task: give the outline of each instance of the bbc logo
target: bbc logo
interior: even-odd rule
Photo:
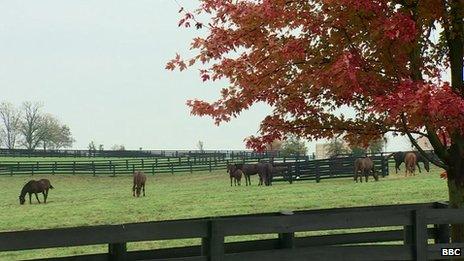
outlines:
[[[461,248],[442,248],[441,251],[441,256],[461,256],[462,250],[461,252]]]

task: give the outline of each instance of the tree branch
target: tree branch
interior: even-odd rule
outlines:
[[[433,164],[446,170],[448,170],[448,166],[440,162],[433,158],[429,157],[429,155],[422,149],[409,131],[408,131],[406,122],[406,118],[404,114],[404,112],[401,116],[401,120],[406,134],[410,140],[413,145],[417,148],[421,155],[429,161],[433,163]]]

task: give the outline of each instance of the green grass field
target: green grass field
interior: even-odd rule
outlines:
[[[312,181],[296,182],[292,184],[280,182],[270,187],[257,187],[257,177],[252,178],[253,186],[230,187],[229,179],[225,171],[198,173],[166,174],[149,176],[146,188],[146,198],[133,198],[131,193],[131,176],[119,176],[115,177],[101,176],[94,177],[63,175],[34,176],[33,179],[44,178],[50,179],[55,189],[50,191],[47,204],[38,204],[34,198],[32,204],[19,205],[18,195],[23,185],[32,176],[6,176],[0,177],[3,192],[0,201],[0,231],[8,231],[92,225],[164,220],[198,217],[297,210],[372,205],[426,202],[447,200],[446,182],[439,178],[440,169],[432,168],[431,172],[405,178],[402,171],[400,176],[393,173],[377,182],[355,184],[352,179],[344,179],[324,180],[319,183]],[[10,260],[106,252],[107,246],[95,246],[9,252],[0,253],[0,260]],[[199,239],[189,240],[161,241],[133,243],[128,244],[129,250],[165,247],[199,243]]]

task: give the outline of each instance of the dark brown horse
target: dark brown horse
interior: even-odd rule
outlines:
[[[389,158],[393,156],[395,163],[395,170],[397,174],[400,169],[400,165],[404,162],[405,154],[409,152],[396,152],[387,156],[387,158]],[[417,151],[413,151],[416,155],[417,159],[416,164],[420,174],[421,172],[421,168],[419,164],[419,161],[423,163],[426,170],[428,173],[430,170],[430,164],[429,160],[420,153]],[[434,157],[434,153],[428,153],[429,158],[430,157]]]
[[[235,172],[235,170],[240,169],[242,172],[245,178],[246,186],[251,185],[251,179],[250,177],[251,175],[255,175],[259,173],[259,171],[256,164],[230,164],[232,165],[228,165],[228,172]],[[260,179],[259,184],[263,183],[262,182],[260,177]]]
[[[258,174],[259,176],[259,181],[258,185],[262,185],[265,184],[266,186],[271,185],[272,185],[272,164],[270,163],[257,163],[253,164],[233,164],[228,166],[228,172],[230,167],[230,171],[235,171],[235,169],[239,169],[242,170],[243,174],[245,176],[246,186],[251,185],[251,183],[250,176]]]
[[[376,181],[378,181],[378,174],[376,173],[374,164],[371,158],[367,157],[363,158],[359,158],[355,160],[354,165],[355,165],[354,178],[355,181],[358,182],[358,177],[360,177],[360,181],[362,184],[362,176],[366,177],[365,178],[365,181],[368,182],[368,177],[371,172],[373,176]]]
[[[25,203],[25,195],[28,194],[29,196],[29,201],[31,205],[31,197],[34,193],[39,204],[41,203],[38,197],[37,193],[42,193],[44,197],[44,203],[46,203],[47,198],[49,189],[53,189],[55,187],[53,187],[48,179],[41,179],[37,181],[33,180],[32,180],[26,183],[23,187],[19,196],[19,200],[21,205]]]
[[[145,196],[145,190],[146,176],[143,172],[139,171],[135,171],[133,175],[133,188],[132,188],[134,198],[137,194],[137,197],[139,197],[142,189],[143,191],[143,196]]]
[[[236,168],[232,171],[230,171],[228,170],[230,178],[231,186],[232,186],[233,182],[235,186],[239,185],[240,187],[241,183],[241,179],[243,174],[243,171],[240,169]]]
[[[409,174],[415,175],[415,169],[417,162],[417,157],[415,153],[413,152],[409,152],[405,154],[404,159],[406,169],[405,172],[405,177]]]
[[[260,184],[262,185],[264,181],[264,185],[268,186],[272,186],[272,180],[273,176],[274,168],[273,164],[268,162],[259,162],[261,163],[257,163],[258,171],[258,173],[260,177]]]

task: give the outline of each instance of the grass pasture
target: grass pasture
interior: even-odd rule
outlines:
[[[290,184],[281,182],[269,187],[257,187],[257,177],[252,178],[252,186],[230,187],[230,182],[225,171],[191,173],[162,174],[148,177],[146,191],[147,197],[133,199],[131,192],[131,176],[110,176],[36,175],[33,179],[44,178],[50,179],[55,189],[49,192],[49,203],[39,205],[34,198],[32,204],[19,205],[18,195],[23,184],[32,177],[28,176],[0,176],[3,192],[0,201],[0,231],[24,230],[88,225],[111,224],[200,217],[295,210],[374,205],[427,202],[447,200],[446,182],[439,178],[440,169],[432,168],[431,172],[405,178],[402,171],[400,176],[393,173],[378,182],[355,184],[352,179],[344,179],[324,180],[319,183],[312,181],[297,182]],[[0,260],[10,260],[57,256],[75,255],[87,253],[107,252],[107,246],[95,246],[21,251],[0,253]],[[128,243],[128,250],[169,247],[195,243],[200,243],[199,239],[187,240]],[[261,235],[254,238],[273,237],[270,235]],[[227,238],[228,242],[238,238]]]

